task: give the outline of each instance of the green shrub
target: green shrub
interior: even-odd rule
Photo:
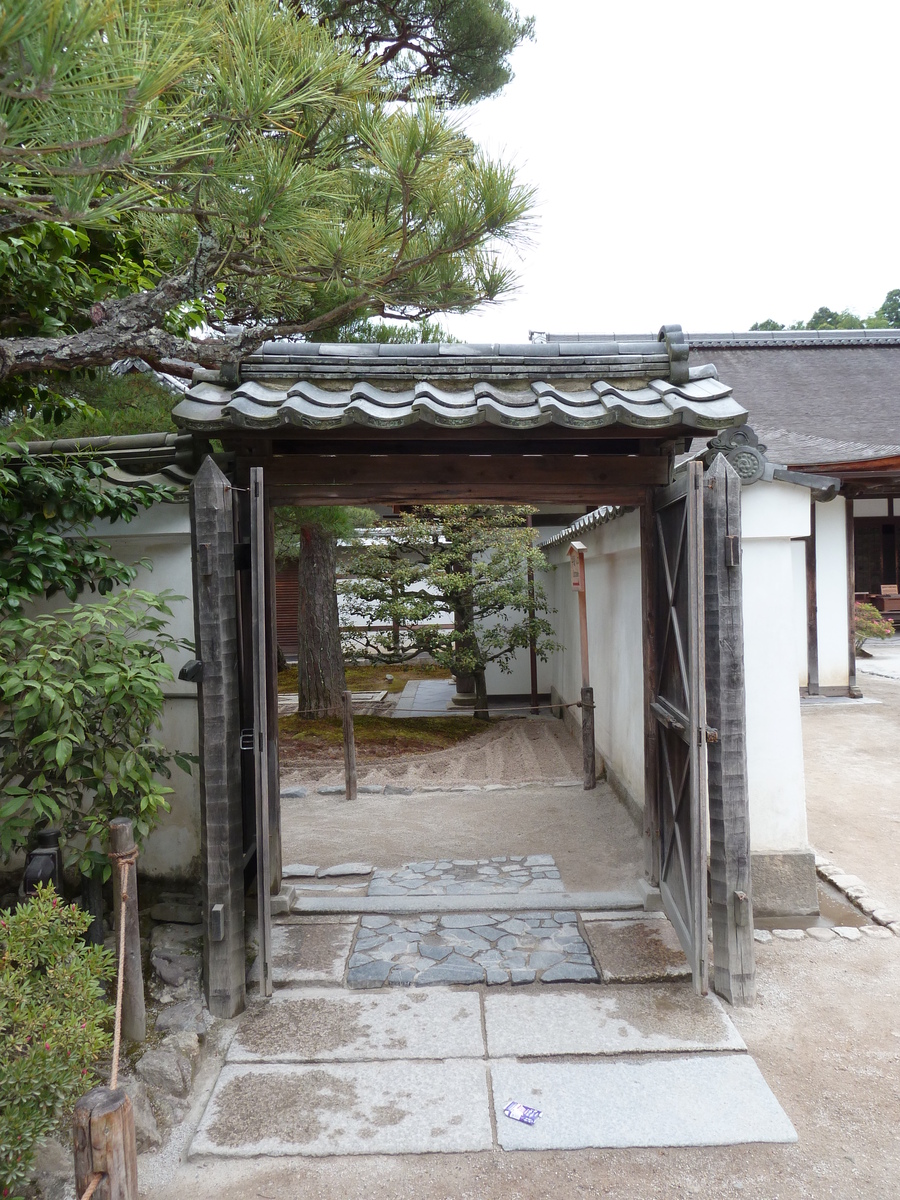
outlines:
[[[0,622],[0,659],[5,663],[0,681],[0,854],[6,855],[27,844],[34,828],[47,824],[60,828],[67,847],[67,861],[77,860],[83,873],[109,875],[108,862],[97,847],[106,841],[110,819],[122,815],[132,818],[138,842],[152,827],[160,811],[168,810],[166,795],[172,790],[160,781],[170,775],[170,760],[189,771],[185,756],[173,754],[152,736],[164,708],[163,684],[173,676],[162,655],[183,647],[166,632],[169,597],[131,590],[99,604],[81,605],[32,619],[8,617]]]
[[[90,915],[76,907],[63,904],[50,886],[41,886],[36,896],[13,912],[0,912],[0,1196],[7,1197],[27,1180],[37,1143],[51,1132],[62,1113],[93,1085],[90,1067],[111,1042],[109,1028],[112,1008],[106,1001],[101,981],[114,975],[114,955],[103,948],[85,945],[81,937],[90,922]]]
[[[856,602],[854,608],[854,633],[856,650],[859,651],[868,638],[884,639],[893,636],[894,630],[892,622],[884,617],[873,605],[861,602]]]

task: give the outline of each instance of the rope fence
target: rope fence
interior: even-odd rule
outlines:
[[[118,955],[113,1046],[111,1067],[108,1087],[112,1092],[117,1089],[121,1049],[123,1008],[125,989],[126,961],[126,933],[129,898],[129,870],[137,864],[138,850],[134,845],[124,850],[108,852],[108,857],[117,872],[120,904],[119,912]],[[100,1183],[109,1176],[107,1172],[94,1170],[79,1200],[91,1200]],[[78,1165],[78,1152],[76,1148],[76,1174]],[[128,833],[131,837],[130,821]],[[79,1142],[76,1135],[76,1147]],[[133,1140],[133,1126],[131,1134]]]

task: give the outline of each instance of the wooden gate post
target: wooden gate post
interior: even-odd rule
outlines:
[[[352,693],[346,690],[342,694],[342,716],[345,778],[345,798],[349,801],[355,801],[357,797],[357,770],[355,740],[352,706]]]
[[[243,824],[241,786],[239,693],[232,486],[210,457],[206,457],[191,486],[191,523],[196,652],[203,669],[198,691],[201,806],[201,868],[203,875],[204,981],[209,1010],[214,1017],[231,1018],[243,1010],[245,1003],[245,967],[243,851]]]
[[[748,802],[742,604],[740,477],[720,454],[704,477],[705,552],[706,674],[711,896],[714,964],[713,989],[735,1006],[754,1003],[756,987],[751,890],[750,836]]]
[[[102,1175],[93,1193],[96,1200],[138,1200],[136,1141],[133,1110],[130,1098],[123,1090],[101,1086],[93,1089],[77,1101],[74,1116],[74,1149],[76,1196],[82,1197],[96,1174]]]

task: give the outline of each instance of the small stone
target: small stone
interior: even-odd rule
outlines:
[[[356,988],[360,989],[380,987],[384,984],[393,966],[390,962],[376,961],[348,970],[347,980],[349,988]]]
[[[146,1084],[168,1095],[183,1097],[188,1094],[192,1077],[191,1061],[174,1048],[161,1047],[146,1051],[136,1065],[136,1071]]]
[[[385,789],[384,785],[360,784],[357,788],[358,793],[365,794],[382,794]]]
[[[371,955],[357,951],[350,956],[348,963],[348,967],[352,969],[363,966],[372,961]]]
[[[34,1181],[43,1200],[67,1200],[75,1194],[72,1185],[72,1151],[54,1138],[48,1138],[39,1143],[36,1149],[32,1171]]]
[[[523,860],[526,867],[551,866],[555,866],[555,861],[552,855],[546,854],[529,855]]]
[[[448,914],[441,917],[440,920],[441,925],[446,928],[458,928],[465,929],[474,926],[493,924],[492,920],[487,914],[481,913],[473,913],[471,914]]]
[[[452,860],[452,865],[466,867],[474,867],[478,865],[477,860],[471,860],[468,859],[464,860]]]
[[[202,919],[202,912],[200,904],[190,899],[183,901],[163,901],[151,907],[150,916],[154,921],[162,923],[175,923],[189,925],[200,923]]]
[[[332,795],[336,796],[338,795],[342,796],[345,795],[345,787],[342,785],[323,785],[316,789],[317,794],[327,796]]]
[[[374,914],[364,915],[361,919],[361,923],[362,927],[372,929],[381,929],[385,926],[391,924],[391,919],[386,916]]]
[[[880,907],[873,910],[871,915],[876,922],[881,925],[888,926],[900,922],[900,917],[892,911]]]
[[[432,861],[419,862],[403,864],[406,870],[414,873],[423,874],[433,871],[436,864]]]
[[[200,956],[180,954],[172,950],[158,949],[151,952],[151,964],[162,981],[176,988],[190,978],[195,978],[199,976],[201,968],[201,961]]]
[[[554,913],[554,920],[561,925],[571,924],[576,926],[577,918],[575,911],[560,911]]]
[[[528,959],[529,965],[537,971],[542,971],[558,964],[564,958],[563,954],[545,951],[532,952]]]
[[[871,938],[876,939],[888,939],[894,937],[890,929],[879,926],[865,926],[861,928],[861,932]]]
[[[834,931],[837,935],[845,940],[850,941],[861,940],[862,936],[858,927],[847,927],[835,926]]]
[[[449,956],[453,949],[448,945],[432,945],[420,944],[419,949],[419,954],[423,957],[437,961],[441,961]]]
[[[900,937],[900,923],[893,923],[888,926],[893,935]]]
[[[398,785],[388,784],[384,788],[384,795],[403,795],[407,796],[413,794],[413,788]]]
[[[508,972],[502,969],[495,967],[488,967],[486,973],[486,983],[490,986],[506,984],[510,981]]]
[[[289,785],[291,786],[281,788],[280,793],[281,797],[286,799],[303,798],[307,796],[307,788],[296,785]]]
[[[834,940],[836,936],[832,928],[820,926],[814,926],[806,929],[806,936],[814,940],[822,942]]]
[[[772,932],[775,937],[782,940],[802,940],[805,936],[805,930],[801,929],[774,929]]]
[[[510,982],[515,985],[527,984],[535,981],[536,977],[536,971],[529,968],[514,968],[509,972],[510,978]]]
[[[117,1086],[127,1093],[131,1099],[134,1121],[136,1144],[139,1153],[158,1147],[162,1141],[157,1121],[150,1105],[146,1084],[141,1079],[131,1076],[122,1078],[120,1075]]]
[[[212,1022],[212,1018],[199,999],[171,1004],[162,1009],[157,1016],[155,1026],[157,1030],[165,1032],[192,1032],[196,1034],[205,1034]]]
[[[570,963],[562,963],[545,971],[542,976],[542,982],[548,983],[553,982],[597,982],[599,977],[593,966]]]
[[[452,966],[445,963],[440,963],[419,974],[415,981],[416,986],[425,986],[443,984],[469,984],[482,982],[484,978],[484,970],[475,964],[467,963],[463,966]]]
[[[151,949],[182,949],[186,944],[195,943],[199,948],[203,938],[203,927],[202,923],[190,925],[166,923],[154,926],[151,932],[150,941]]]
[[[294,889],[289,889],[269,898],[270,911],[272,915],[283,915],[289,913],[294,894]]]
[[[864,891],[865,887],[861,879],[855,876],[846,874],[832,874],[830,877],[831,882],[842,891],[846,892],[852,888],[859,888]]]
[[[296,863],[289,864],[283,868],[283,876],[289,878],[308,878],[315,877],[319,868],[313,865]]]
[[[324,868],[319,868],[317,872],[317,878],[326,878],[350,876],[368,876],[375,870],[371,864],[360,862],[347,862]]]
[[[759,943],[769,943],[773,940],[771,932],[761,929],[754,929],[754,940]]]

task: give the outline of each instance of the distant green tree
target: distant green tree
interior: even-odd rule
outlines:
[[[784,330],[785,326],[777,322],[773,318],[769,318],[761,322],[754,323],[750,328],[751,331],[779,331]]]
[[[887,294],[882,304],[875,314],[877,318],[883,319],[885,327],[900,328],[900,289],[892,289]]]
[[[397,524],[386,527],[356,548],[352,579],[345,590],[347,610],[367,623],[350,635],[356,643],[363,642],[366,653],[386,661],[396,661],[414,652],[426,652],[456,675],[475,677],[475,716],[488,718],[485,672],[491,662],[507,671],[517,650],[528,647],[533,637],[539,658],[544,658],[556,647],[551,624],[539,614],[547,610],[547,600],[539,584],[531,594],[527,577],[529,566],[536,573],[547,568],[542,552],[534,547],[532,531],[525,522],[532,510],[529,506],[428,505],[403,514]],[[383,635],[371,626],[389,626]]]

